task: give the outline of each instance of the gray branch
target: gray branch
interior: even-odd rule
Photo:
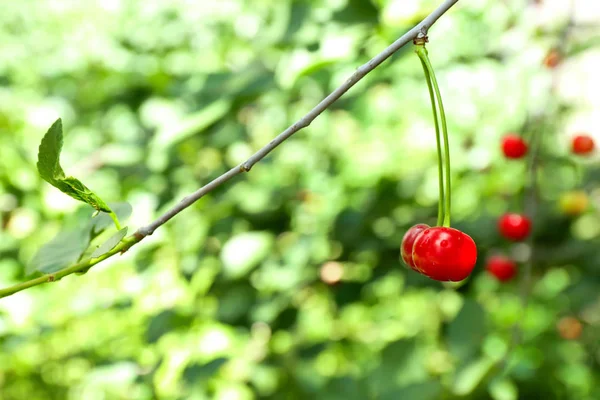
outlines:
[[[149,224],[139,228],[135,234],[140,239],[151,234],[159,227],[201,198],[205,195],[242,172],[247,172],[274,149],[295,133],[308,126],[322,113],[365,76],[401,48],[416,38],[425,36],[430,27],[459,0],[446,0],[422,21],[369,61],[357,69],[345,82],[326,97],[303,117],[277,136],[265,146],[252,155],[249,159],[220,176],[191,194],[182,199],[179,203]]]

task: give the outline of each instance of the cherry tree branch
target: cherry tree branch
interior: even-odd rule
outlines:
[[[142,238],[151,234],[159,227],[208,193],[242,172],[249,172],[252,167],[288,138],[302,129],[309,126],[315,119],[365,76],[401,48],[417,37],[426,36],[428,29],[459,0],[447,0],[436,9],[422,21],[376,56],[360,67],[340,86],[327,96],[308,113],[281,133],[247,160],[239,165],[233,168],[183,199],[174,207],[149,224],[138,229],[135,234]]]
[[[345,82],[326,97],[303,117],[278,135],[244,162],[236,166],[184,198],[174,206],[148,225],[140,227],[133,235],[125,239],[114,249],[99,258],[85,260],[62,269],[52,274],[46,275],[9,287],[0,290],[0,299],[28,288],[48,282],[52,282],[70,274],[87,270],[92,266],[118,253],[123,253],[129,248],[148,236],[172,218],[210,192],[241,173],[250,171],[252,167],[287,139],[297,132],[307,127],[323,112],[333,104],[352,87],[401,48],[416,38],[426,36],[430,27],[459,0],[445,0],[441,5],[414,27],[366,63],[358,68]]]

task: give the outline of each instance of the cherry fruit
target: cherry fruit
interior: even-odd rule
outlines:
[[[477,258],[477,249],[475,243],[471,237],[464,233],[456,229],[447,227],[433,227],[423,231],[416,239],[414,243],[412,256],[415,268],[432,279],[440,281],[460,281],[465,279],[472,271],[475,265]]]
[[[580,155],[586,155],[591,153],[594,149],[595,145],[594,141],[592,137],[586,134],[580,134],[573,137],[572,142],[572,153]]]
[[[489,257],[487,262],[486,267],[487,272],[493,276],[501,282],[505,282],[511,280],[515,276],[517,269],[516,263],[507,257],[499,255]]]
[[[405,234],[402,240],[401,249],[401,256],[406,265],[407,265],[412,269],[418,272],[422,272],[415,268],[415,265],[413,259],[413,246],[416,239],[423,231],[430,228],[430,226],[425,224],[417,224],[410,228]]]
[[[515,241],[519,241],[525,239],[530,234],[531,228],[531,222],[527,216],[516,213],[509,213],[502,215],[498,222],[498,228],[501,235],[508,239]]]
[[[501,143],[503,152],[506,157],[512,159],[517,159],[521,158],[527,154],[528,148],[526,143],[520,136],[513,134],[508,134],[502,138],[502,142]]]

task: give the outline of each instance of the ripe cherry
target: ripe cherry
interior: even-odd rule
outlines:
[[[580,134],[573,137],[572,142],[572,153],[580,155],[586,155],[590,153],[594,150],[595,145],[594,141],[592,137],[586,134]]]
[[[531,222],[527,216],[515,213],[509,213],[502,215],[498,222],[498,228],[502,236],[513,241],[519,241],[525,239],[529,234],[531,230]]]
[[[500,255],[495,255],[497,256],[492,256],[487,260],[486,269],[488,273],[492,275],[500,281],[505,282],[511,280],[515,276],[517,269],[516,263],[507,257]]]
[[[517,159],[521,158],[527,154],[528,148],[526,143],[520,136],[513,134],[508,134],[502,138],[502,150],[506,158]]]
[[[460,281],[465,279],[472,271],[475,265],[477,258],[477,249],[475,243],[471,237],[464,233],[456,229],[447,227],[433,227],[425,230],[416,238],[413,249],[413,261],[416,269],[420,270],[423,274],[435,280],[442,281]]]
[[[424,224],[417,224],[410,228],[405,234],[402,240],[401,249],[401,256],[406,265],[418,272],[422,272],[415,268],[413,260],[413,246],[416,239],[422,232],[431,226]]]

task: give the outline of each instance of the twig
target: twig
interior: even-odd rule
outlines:
[[[421,22],[365,64],[358,68],[346,82],[332,92],[307,114],[276,137],[268,144],[259,150],[247,160],[209,183],[183,199],[174,207],[166,212],[153,222],[137,230],[136,235],[143,237],[150,235],[159,227],[183,210],[214,189],[242,172],[248,172],[255,164],[261,160],[279,145],[295,133],[311,124],[313,120],[329,107],[365,76],[405,45],[417,37],[426,36],[428,29],[447,11],[459,0],[447,0]]]
[[[282,132],[265,146],[259,150],[246,161],[228,171],[191,194],[185,197],[177,204],[154,221],[147,225],[140,228],[131,236],[123,240],[128,243],[127,249],[152,233],[163,224],[207,194],[239,174],[250,171],[252,167],[293,134],[308,126],[322,113],[365,76],[386,60],[401,48],[417,37],[426,36],[430,27],[459,0],[446,0],[436,9],[418,24],[365,64],[358,68],[345,82],[326,97],[302,118]],[[111,256],[122,250],[114,251],[114,250],[92,263],[88,260],[68,267],[57,272],[52,275],[56,280],[73,273],[82,271]],[[0,298],[5,297],[20,291],[49,281],[48,275],[0,290]]]

